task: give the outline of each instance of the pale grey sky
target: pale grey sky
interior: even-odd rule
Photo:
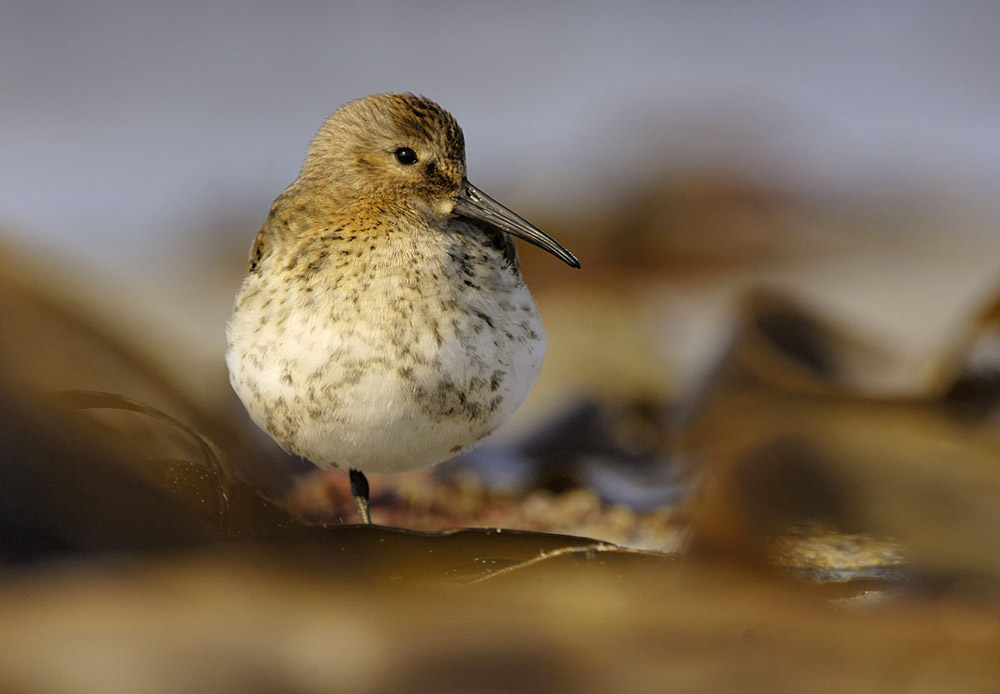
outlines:
[[[308,140],[326,115],[344,101],[375,91],[406,90],[427,94],[457,115],[467,134],[470,178],[490,189],[525,198],[551,196],[563,203],[585,199],[593,188],[628,184],[630,167],[722,162],[822,190],[889,189],[927,181],[983,199],[1000,199],[1000,4],[994,1],[842,0],[835,2],[513,2],[486,4],[463,2],[138,2],[131,0],[74,3],[2,0],[0,10],[0,219],[43,244],[59,245],[90,260],[151,253],[176,230],[189,230],[216,207],[260,219],[276,193],[294,177]]]

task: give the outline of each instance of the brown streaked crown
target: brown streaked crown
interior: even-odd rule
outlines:
[[[389,93],[365,97],[345,104],[327,119],[310,145],[298,182],[318,192],[317,187],[345,203],[362,198],[397,204],[421,203],[443,212],[450,211],[450,201],[457,191],[465,174],[465,150],[462,129],[449,113],[428,98],[406,93]],[[394,155],[401,148],[411,148],[417,155],[416,163],[404,166]]]

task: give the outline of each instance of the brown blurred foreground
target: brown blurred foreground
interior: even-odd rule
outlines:
[[[773,577],[689,561],[582,550],[510,570],[517,558],[516,547],[493,542],[503,536],[472,533],[456,548],[449,537],[426,538],[357,527],[333,529],[319,541],[230,545],[164,557],[114,561],[6,581],[0,601],[0,670],[7,691],[412,692],[607,692],[611,691],[892,692],[994,691],[1000,675],[998,615],[960,596],[868,606],[839,606]],[[521,558],[543,547],[520,537]],[[469,574],[492,577],[472,584]]]
[[[0,557],[0,690],[30,692],[610,691],[899,692],[1000,691],[1000,451],[995,420],[1000,360],[993,361],[998,310],[988,307],[941,361],[935,379],[904,396],[877,387],[892,359],[782,292],[748,295],[725,353],[693,395],[682,398],[663,384],[563,408],[565,413],[513,445],[431,473],[374,481],[374,518],[409,530],[341,525],[355,518],[343,475],[315,474],[291,480],[297,465],[256,436],[233,403],[217,412],[186,394],[153,360],[104,327],[101,318],[6,267],[0,273],[0,397],[5,415],[0,424]]]

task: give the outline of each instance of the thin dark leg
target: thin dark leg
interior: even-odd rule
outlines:
[[[368,506],[370,493],[368,481],[361,471],[354,469],[350,469],[349,474],[350,479],[351,491],[357,505],[359,513],[364,524],[371,524]]]

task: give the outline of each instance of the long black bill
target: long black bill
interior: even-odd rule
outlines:
[[[456,215],[467,217],[485,222],[505,232],[518,237],[551,253],[572,267],[580,269],[580,264],[576,257],[554,239],[471,184],[467,179],[464,178],[455,203],[454,211]]]

